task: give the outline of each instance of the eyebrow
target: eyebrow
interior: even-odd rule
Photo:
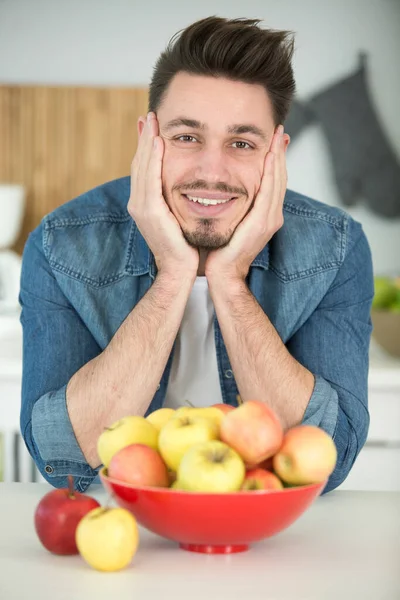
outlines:
[[[242,135],[248,133],[255,135],[261,139],[266,142],[267,140],[266,136],[260,128],[252,124],[236,124],[228,127],[227,132],[234,135]],[[207,129],[206,125],[197,120],[181,117],[171,120],[162,128],[166,131],[170,131],[172,129],[177,128],[181,126],[185,126],[194,129],[198,129],[203,131]]]

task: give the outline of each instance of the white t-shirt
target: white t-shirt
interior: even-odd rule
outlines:
[[[221,393],[216,354],[214,331],[214,308],[208,288],[207,277],[197,277],[188,300],[180,328],[178,332],[171,370],[164,403],[164,407],[178,408],[180,406],[187,405],[186,400],[195,406],[209,406],[213,404],[223,402]]]

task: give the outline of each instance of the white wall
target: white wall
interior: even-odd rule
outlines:
[[[400,119],[399,115],[400,75],[398,60],[400,53],[400,0],[394,0],[293,0],[203,0],[198,3],[183,0],[140,2],[127,0],[0,0],[0,83],[86,84],[93,85],[147,85],[157,56],[174,33],[196,19],[215,14],[220,16],[262,18],[266,26],[278,29],[290,29],[297,32],[297,49],[294,62],[299,97],[306,97],[352,72],[357,64],[357,53],[361,48],[369,54],[371,92],[382,126],[400,161]],[[340,206],[340,199],[334,185],[325,139],[318,127],[311,127],[293,144],[288,157],[289,187],[328,203]],[[362,206],[348,211],[362,223],[371,245],[376,273],[400,273],[400,218],[389,221],[373,214]]]

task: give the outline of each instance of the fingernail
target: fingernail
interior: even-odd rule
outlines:
[[[284,128],[283,125],[280,125],[279,128],[279,134],[282,138],[284,132]]]
[[[147,120],[148,124],[150,122],[152,113],[150,111],[147,116]]]

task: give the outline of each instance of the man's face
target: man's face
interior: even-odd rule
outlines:
[[[161,136],[165,145],[162,174],[163,194],[170,209],[176,218],[189,244],[197,248],[211,250],[228,244],[236,228],[251,208],[261,182],[265,157],[270,147],[275,128],[269,99],[262,86],[218,78],[192,75],[182,72],[175,76],[157,113]]]

